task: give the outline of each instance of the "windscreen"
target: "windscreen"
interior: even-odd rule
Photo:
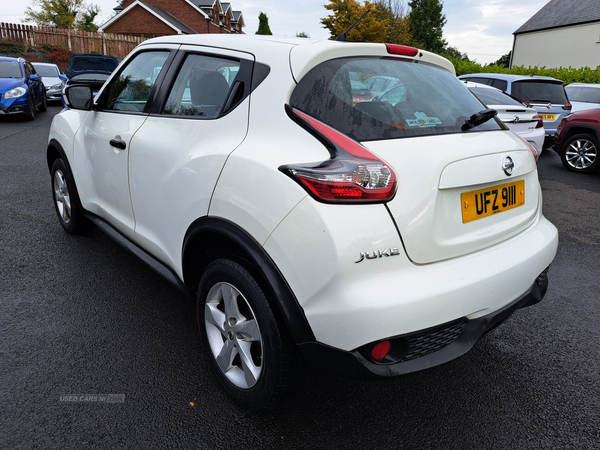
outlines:
[[[600,88],[585,87],[579,86],[566,86],[565,89],[570,100],[573,101],[591,103],[600,103]]]
[[[0,61],[0,78],[22,78],[23,76],[19,62],[7,61]]]
[[[357,57],[330,60],[315,67],[300,81],[291,96],[290,105],[314,117],[359,141],[376,140],[438,134],[459,133],[466,119],[483,109],[482,105],[453,74],[439,67],[398,58],[372,58]],[[472,129],[471,131],[497,130],[503,127],[493,119]]]
[[[565,105],[568,101],[562,83],[558,83],[537,81],[530,81],[518,81],[512,83],[512,89],[511,93],[513,97],[523,100],[529,103],[548,103]]]

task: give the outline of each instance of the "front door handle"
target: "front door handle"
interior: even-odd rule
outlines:
[[[112,146],[121,150],[125,150],[126,146],[126,144],[124,141],[112,139],[109,142],[111,146]]]

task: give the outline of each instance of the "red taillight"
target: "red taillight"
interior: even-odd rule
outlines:
[[[569,102],[567,102],[563,108],[565,110],[570,110],[568,111],[572,110],[572,104]]]
[[[533,116],[532,120],[537,120],[537,123],[535,127],[536,129],[538,128],[542,128],[543,126],[543,120],[542,116],[538,114],[538,115]]]
[[[413,57],[417,56],[419,50],[416,48],[402,45],[392,44],[386,44],[387,52],[390,54]]]
[[[395,195],[396,183],[396,176],[391,168],[356,141],[314,118],[291,107],[287,107],[288,114],[325,144],[330,152],[331,156],[329,160],[313,164],[286,165],[279,168],[306,189],[315,199],[325,202],[342,202],[351,203],[382,202],[390,200]]]
[[[389,340],[384,341],[379,343],[372,349],[371,354],[374,360],[378,361],[381,360],[387,356],[390,350],[391,346],[391,344]]]

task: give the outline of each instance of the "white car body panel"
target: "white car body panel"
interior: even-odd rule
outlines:
[[[228,156],[244,139],[247,129],[236,125],[248,123],[249,98],[229,114],[216,120],[192,120],[178,117],[150,116],[137,133],[129,146],[129,171],[131,198],[135,219],[135,240],[175,270],[181,276],[181,261],[182,243],[188,228],[196,219],[207,215],[215,185]]]
[[[457,257],[495,244],[521,231],[532,223],[535,217],[538,203],[538,181],[533,154],[513,133],[504,131],[493,131],[386,140],[364,143],[368,149],[391,165],[397,176],[397,194],[387,205],[395,220],[410,258],[416,263],[425,264]],[[526,198],[525,205],[517,208],[467,223],[462,223],[461,193],[501,184],[523,178],[526,182],[525,192]],[[502,171],[502,160],[507,156],[513,158],[517,166],[515,175],[509,177]],[[415,170],[415,167],[424,167],[428,170]]]
[[[87,180],[78,187],[82,204],[85,209],[111,222],[113,226],[130,239],[134,238],[133,230],[135,225],[129,187],[128,173],[129,163],[129,151],[132,138],[147,118],[143,115],[134,115],[118,114],[111,112],[91,111],[86,117],[81,128],[75,137],[75,144],[76,150],[72,164],[72,170],[78,174],[79,179]],[[125,150],[118,149],[108,144],[111,139],[122,140],[127,146]]]
[[[557,229],[538,212],[535,222],[519,234],[492,247],[452,260],[424,265],[413,264],[402,250],[399,255],[381,257],[356,263],[361,252],[385,250],[400,245],[400,240],[393,234],[393,224],[382,205],[371,205],[357,217],[354,206],[324,205],[307,198],[291,212],[268,240],[265,247],[290,284],[303,308],[318,341],[345,350],[351,350],[375,340],[426,328],[462,317],[473,319],[496,311],[526,292],[532,280],[548,266],[555,256],[557,245]],[[305,252],[306,241],[314,243],[315,252]],[[542,200],[538,192],[535,197]]]

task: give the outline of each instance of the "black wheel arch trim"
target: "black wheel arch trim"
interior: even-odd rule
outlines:
[[[187,232],[183,244],[182,254],[183,274],[187,291],[194,294],[197,287],[196,282],[198,274],[193,273],[194,266],[185,263],[194,247],[193,242],[195,238],[202,234],[217,234],[229,240],[244,251],[246,257],[255,269],[268,285],[270,297],[275,300],[273,307],[277,308],[294,342],[298,344],[316,340],[314,335],[302,308],[284,277],[274,262],[261,245],[243,229],[234,223],[226,219],[211,217],[203,217],[192,223]]]
[[[591,132],[595,137],[598,143],[600,143],[600,133],[598,129],[592,125],[576,124],[570,124],[564,132],[560,143],[558,143],[557,151],[562,151],[564,144],[573,136],[577,134]]]

